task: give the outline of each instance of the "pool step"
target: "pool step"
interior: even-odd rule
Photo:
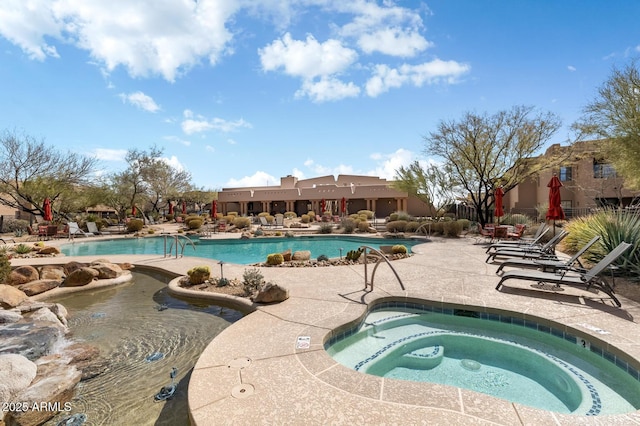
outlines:
[[[405,354],[401,358],[400,365],[398,366],[413,369],[428,370],[437,367],[442,362],[444,355],[444,347],[440,345],[434,345],[436,346],[424,347]]]

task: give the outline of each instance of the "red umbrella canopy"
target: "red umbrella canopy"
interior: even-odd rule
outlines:
[[[503,197],[504,193],[502,188],[501,187],[497,187],[494,192],[494,201],[495,207],[494,216],[496,217],[500,217],[504,216],[504,212],[502,204],[503,204]]]
[[[52,212],[51,203],[50,199],[47,197],[46,199],[45,197],[43,208],[44,212],[43,219],[46,221],[51,221],[53,220],[53,216]]]
[[[547,186],[549,187],[549,205],[546,217],[547,220],[565,220],[565,215],[561,205],[560,187],[563,186],[556,174],[555,173]]]
[[[214,218],[214,221],[217,217],[217,201],[215,200],[212,201],[211,216],[213,220]]]
[[[168,205],[168,214],[171,215],[173,214],[173,205],[171,201],[170,201]]]

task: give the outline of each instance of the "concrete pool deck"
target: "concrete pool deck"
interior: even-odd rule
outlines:
[[[640,347],[638,343],[640,304],[620,297],[622,308],[615,307],[606,294],[589,292],[565,287],[563,292],[553,293],[532,288],[529,282],[511,280],[499,291],[494,290],[499,278],[495,273],[498,264],[487,264],[483,246],[474,244],[473,238],[447,239],[434,238],[431,242],[414,247],[415,256],[392,262],[406,289],[402,290],[392,271],[382,263],[376,272],[373,291],[364,291],[364,269],[363,265],[308,268],[261,268],[265,278],[289,289],[291,298],[280,304],[258,306],[255,311],[227,328],[211,342],[201,355],[193,370],[189,385],[189,407],[193,424],[202,426],[216,424],[420,424],[511,425],[640,424],[640,412],[613,416],[576,416],[547,412],[463,389],[434,384],[400,381],[361,374],[338,364],[324,350],[324,338],[334,329],[361,317],[372,300],[388,296],[422,299],[435,303],[448,303],[457,307],[518,312],[539,322],[548,320],[573,329],[579,334],[615,353],[620,351],[640,361]],[[182,276],[193,266],[208,264],[216,276],[221,268],[215,260],[187,257],[178,259],[147,255],[103,256],[114,262],[129,262],[141,267],[157,268]],[[61,258],[21,259],[11,264],[39,264],[84,259],[68,257]],[[241,278],[246,265],[224,264],[224,277]],[[309,349],[295,348],[299,337],[310,337]]]

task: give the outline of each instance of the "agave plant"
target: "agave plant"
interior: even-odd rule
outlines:
[[[567,251],[574,252],[597,234],[601,237],[600,242],[596,244],[584,255],[589,261],[596,262],[600,260],[623,241],[632,244],[632,248],[623,254],[615,264],[625,272],[640,275],[640,215],[631,213],[621,210],[614,210],[610,209],[591,215],[574,219],[567,224],[568,235],[565,240],[564,245]]]

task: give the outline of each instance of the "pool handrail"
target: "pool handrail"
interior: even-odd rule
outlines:
[[[187,236],[178,234],[172,235],[168,235],[164,234],[164,257],[172,256],[171,252],[173,251],[174,244],[175,242],[175,258],[178,259],[178,246],[180,246],[180,257],[184,257],[184,249],[186,244],[189,243],[193,248],[195,252],[196,250],[195,245],[191,239]],[[173,240],[167,251],[167,240],[170,236]],[[180,238],[182,238],[187,241],[180,241]]]
[[[400,277],[395,269],[385,255],[379,250],[367,245],[363,245],[359,247],[364,249],[363,256],[364,254],[364,268],[365,272],[364,275],[365,283],[365,287],[365,292],[370,285],[372,292],[374,288],[373,285],[376,270],[379,264],[384,260],[389,266],[396,277],[399,283],[402,290],[406,290]],[[368,273],[367,250],[371,251],[378,255],[378,259],[373,269],[370,283],[368,280]]]

